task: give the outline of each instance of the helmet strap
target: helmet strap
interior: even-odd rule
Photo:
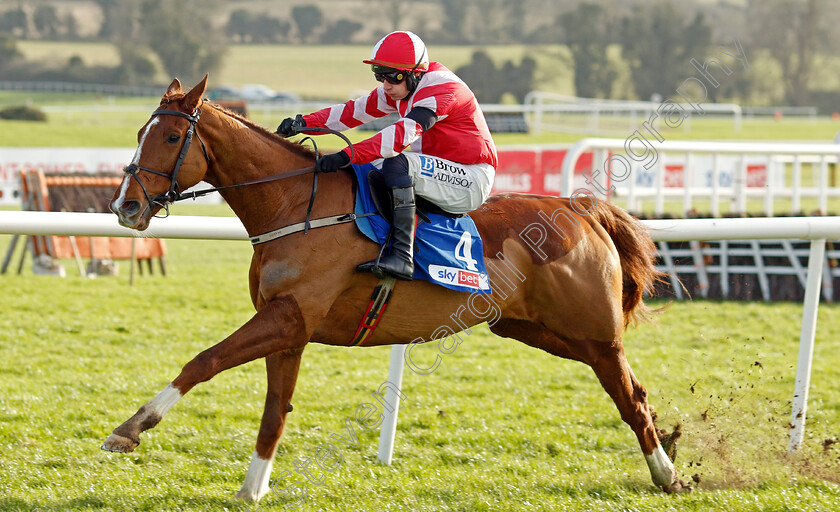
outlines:
[[[407,87],[409,91],[409,95],[413,93],[417,86],[419,82],[419,77],[415,75],[416,70],[426,55],[427,50],[424,45],[423,52],[418,60],[410,71],[408,71],[405,81]]]

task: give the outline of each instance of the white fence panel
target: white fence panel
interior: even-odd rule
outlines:
[[[525,96],[522,107],[523,111],[531,114],[530,123],[533,133],[539,134],[543,129],[568,133],[599,134],[604,135],[631,132],[639,128],[642,124],[651,120],[656,126],[661,115],[658,111],[662,106],[662,102],[585,98],[539,91],[532,91]],[[733,119],[733,128],[738,132],[741,128],[743,112],[741,105],[726,103],[704,103],[702,107],[704,112],[703,117],[724,115]],[[683,108],[688,117],[683,121],[686,130],[690,129],[690,119],[694,108]]]
[[[634,137],[629,139],[599,138],[586,138],[576,142],[568,152],[562,168],[564,190],[573,190],[573,169],[581,155],[590,151],[607,151],[611,160],[601,159],[595,161],[592,181],[604,184],[608,175],[610,186],[589,185],[589,189],[603,197],[610,195],[627,199],[627,210],[637,211],[638,201],[654,199],[654,214],[664,214],[664,204],[667,199],[682,199],[684,212],[690,211],[697,199],[710,199],[712,216],[719,216],[721,203],[730,201],[732,213],[746,214],[747,198],[762,198],[765,216],[773,217],[776,198],[790,198],[792,212],[801,212],[803,198],[815,198],[822,213],[827,213],[829,198],[840,197],[840,187],[831,187],[828,164],[837,164],[840,153],[840,144],[774,142],[654,141]],[[812,179],[810,183],[803,183],[802,163],[812,166]],[[791,176],[787,175],[787,166],[791,166]]]

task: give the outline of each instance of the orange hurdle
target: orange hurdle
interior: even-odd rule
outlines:
[[[64,275],[63,270],[55,260],[72,258],[76,260],[81,274],[113,274],[116,267],[111,264],[112,260],[132,259],[131,268],[132,279],[136,260],[139,272],[143,274],[143,262],[146,262],[149,272],[153,271],[152,260],[158,258],[162,274],[166,275],[165,257],[166,251],[165,242],[159,239],[103,237],[40,236],[29,236],[27,245],[33,256],[33,268],[36,273]],[[46,175],[41,171],[20,171],[23,211],[59,211],[108,212],[108,200],[121,181],[121,175]],[[81,262],[82,258],[91,259],[85,271]],[[1,272],[5,273],[10,254],[8,254]],[[20,274],[24,256],[21,256],[21,263],[17,269]],[[14,251],[15,239],[9,251]]]

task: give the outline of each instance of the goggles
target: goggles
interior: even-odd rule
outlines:
[[[407,76],[407,72],[404,71],[377,65],[373,65],[372,68],[375,78],[378,82],[382,82],[386,81],[393,85],[397,85],[403,82]]]

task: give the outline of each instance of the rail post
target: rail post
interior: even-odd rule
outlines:
[[[809,388],[814,347],[817,317],[821,287],[822,267],[824,260],[826,239],[821,239],[811,240],[810,247],[807,280],[805,293],[796,378],[792,405],[789,451],[799,450],[803,441]]]
[[[386,390],[384,399],[386,403],[393,404],[393,410],[385,409],[383,413],[384,418],[380,432],[380,436],[377,460],[384,465],[390,465],[392,461],[400,401],[396,391],[390,385]],[[398,388],[402,388],[403,371],[405,363],[405,355],[406,345],[392,345],[390,356],[388,381]]]

